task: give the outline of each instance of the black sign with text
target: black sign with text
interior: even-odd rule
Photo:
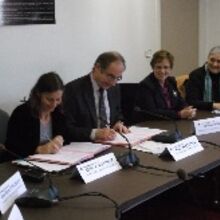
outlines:
[[[0,25],[16,25],[35,24],[55,24],[55,0],[0,0]]]

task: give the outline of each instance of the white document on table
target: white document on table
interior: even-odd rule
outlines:
[[[131,133],[124,134],[122,135],[126,136],[132,146],[134,146],[144,141],[148,140],[153,136],[158,134],[164,132],[164,130],[158,129],[154,129],[146,127],[143,127],[133,126],[129,128],[130,132]],[[128,145],[128,143],[126,141],[120,134],[116,133],[116,137],[114,140],[110,141],[103,142],[106,143],[114,145]]]
[[[16,204],[15,203],[8,218],[8,220],[24,220],[24,219],[20,211],[20,210]]]
[[[165,149],[165,148],[169,146],[171,144],[158,142],[152,141],[147,141],[143,142],[131,148],[138,151],[140,151],[150,153],[158,155],[162,153]]]

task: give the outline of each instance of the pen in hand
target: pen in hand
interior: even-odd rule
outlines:
[[[57,153],[63,145],[63,137],[59,135],[57,136],[52,139],[48,138],[48,151],[51,153]]]

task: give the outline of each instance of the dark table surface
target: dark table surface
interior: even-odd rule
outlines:
[[[171,188],[182,183],[176,174],[170,174],[165,172],[153,170],[144,170],[137,167],[128,169],[124,169],[87,184],[78,179],[70,180],[70,175],[52,175],[51,178],[59,190],[61,197],[73,195],[87,192],[96,191],[100,192],[108,196],[117,202],[120,210],[122,214],[127,211]],[[41,209],[27,208],[20,208],[25,219],[29,220],[50,219],[56,220],[65,219],[75,219],[79,220],[96,219],[104,219],[106,220],[115,219],[115,209],[113,204],[104,198],[98,197],[82,197],[72,200],[60,202],[49,208]],[[183,169],[188,173],[195,173],[206,172],[220,165],[220,149],[207,144],[201,144],[205,147],[203,151],[176,162],[172,160],[164,160],[155,155],[140,152],[136,152],[140,159],[140,163],[146,166],[154,166],[158,168],[168,169],[175,172],[179,169]],[[5,163],[0,165],[0,182],[2,183],[19,168],[9,163]],[[185,137],[191,135],[193,130],[193,125],[192,121],[183,120],[177,122],[178,127]],[[173,122],[165,121],[151,121],[140,124],[150,127],[154,127],[168,129],[173,129]],[[201,136],[199,139],[209,140],[220,144],[219,133]],[[42,184],[27,183],[29,188],[36,187],[47,187],[47,180]],[[199,112],[198,118],[203,118],[213,116],[208,112]],[[126,151],[126,149],[114,147],[112,150],[117,154]],[[1,219],[7,219],[7,214],[0,218]]]

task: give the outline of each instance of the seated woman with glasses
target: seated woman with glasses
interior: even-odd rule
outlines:
[[[140,120],[144,120],[149,118],[153,118],[162,119],[158,116],[174,119],[190,119],[196,116],[196,109],[192,108],[191,106],[187,106],[185,102],[178,92],[175,78],[171,76],[171,74],[174,62],[174,58],[172,54],[165,50],[160,50],[154,54],[150,64],[153,70],[148,76],[139,83],[139,86],[136,99],[136,110],[135,114]]]
[[[199,109],[208,110],[214,110],[212,109],[220,110],[220,46],[216,46],[211,49],[209,53],[207,61],[203,66],[196,69],[190,73],[189,78],[189,79],[186,84],[186,100],[191,104],[197,108]]]
[[[5,144],[7,149],[23,157],[33,154],[37,153],[44,154],[52,154],[58,152],[63,145],[66,132],[65,119],[62,110],[62,99],[64,88],[63,83],[59,75],[54,72],[51,72],[44,74],[40,77],[35,85],[31,90],[29,98],[27,102],[17,107],[13,112],[9,120],[7,134],[6,142]]]

